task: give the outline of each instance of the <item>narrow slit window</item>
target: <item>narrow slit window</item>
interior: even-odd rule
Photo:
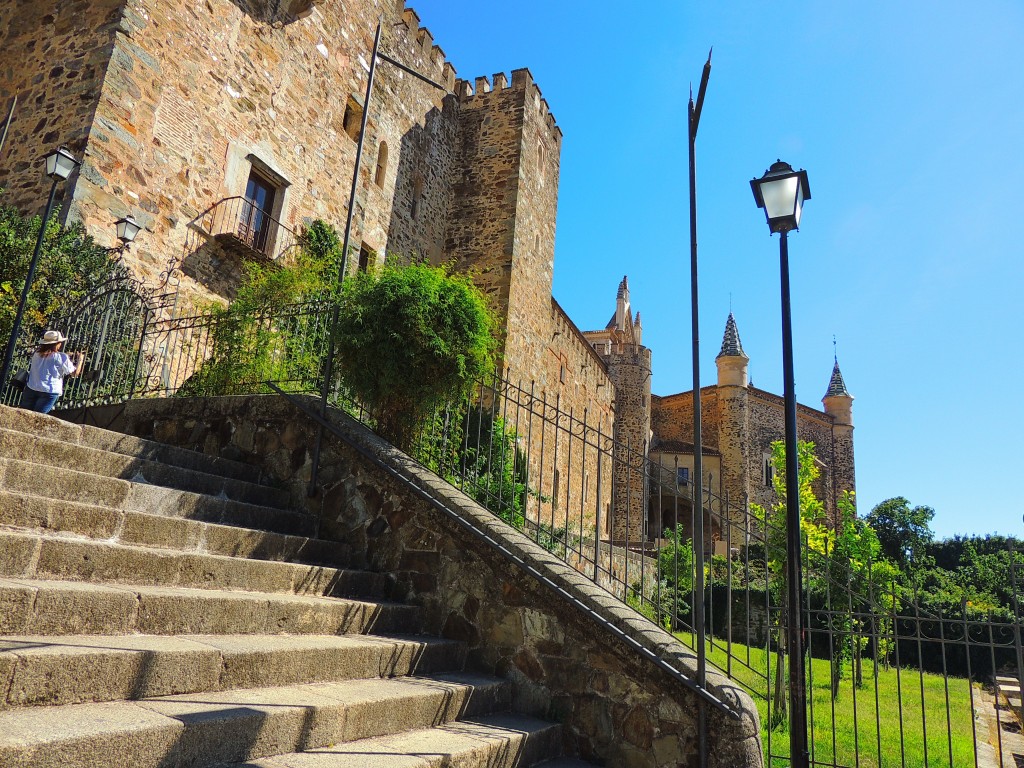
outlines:
[[[416,177],[414,184],[410,212],[411,218],[415,219],[418,218],[422,194],[423,182],[422,177]]]
[[[378,187],[384,187],[388,161],[388,146],[386,142],[381,142],[378,151],[377,162],[374,179],[375,183]]]

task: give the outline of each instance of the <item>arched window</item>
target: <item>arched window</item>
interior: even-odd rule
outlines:
[[[382,141],[379,146],[375,176],[375,182],[378,187],[383,187],[384,185],[387,168],[388,158],[388,148],[387,143]]]

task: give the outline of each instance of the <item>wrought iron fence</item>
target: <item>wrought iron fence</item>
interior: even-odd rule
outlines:
[[[579,571],[702,654],[752,693],[761,712],[768,765],[788,765],[786,611],[783,603],[784,537],[773,519],[754,515],[745,499],[728,499],[712,477],[685,478],[678,465],[664,466],[648,459],[648,446],[617,442],[610,419],[564,407],[561,399],[506,376],[479,382],[470,397],[436,410],[425,422],[412,449],[413,456]],[[819,766],[947,766],[1016,766],[1024,748],[1020,726],[1020,686],[1024,674],[1018,582],[1024,558],[1013,552],[1008,578],[1014,598],[1012,609],[983,615],[967,604],[938,607],[888,572],[826,537],[803,546],[805,655],[811,764]],[[289,392],[320,392],[324,351],[329,347],[331,304],[316,300],[242,318],[227,312],[143,322],[137,348],[102,345],[97,382],[112,384],[102,395],[85,385],[66,394],[65,406],[119,397],[266,393],[270,382]],[[373,428],[375,415],[359,407],[336,380],[328,388],[331,401]],[[707,550],[694,552],[691,535],[701,525]],[[693,509],[693,482],[702,482],[703,511]],[[696,601],[703,602],[704,626],[695,625]],[[127,312],[111,298],[110,319]],[[696,573],[704,573],[704,592],[695,594]]]

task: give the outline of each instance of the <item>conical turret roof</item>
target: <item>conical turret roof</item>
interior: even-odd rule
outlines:
[[[721,349],[716,359],[725,356],[735,356],[746,357],[742,347],[736,323],[732,312],[730,312],[727,321]]]
[[[836,359],[828,388],[825,397],[842,396],[851,397],[847,389]]]

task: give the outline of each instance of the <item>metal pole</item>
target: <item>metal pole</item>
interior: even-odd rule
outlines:
[[[29,294],[45,237],[47,224],[51,215],[56,194],[59,177],[54,177],[50,192],[40,227],[35,247],[23,288],[12,327],[11,334],[6,347],[2,370],[0,370],[0,388],[5,388],[9,380],[12,363]]]
[[[700,377],[696,199],[695,143],[699,120],[710,72],[711,51],[703,70],[696,107],[691,93],[688,108],[688,149],[689,169],[691,308],[693,391],[694,454],[693,535],[695,566],[693,618],[697,663],[698,684],[703,687],[706,683],[706,662],[704,601],[704,553],[702,441]],[[701,702],[698,706],[699,752],[700,766],[706,766],[708,758],[705,739],[706,715],[704,706]]]
[[[790,756],[792,768],[807,768],[809,762],[803,644],[801,549],[796,402],[794,382],[788,247],[788,232],[782,231],[780,242],[780,258],[785,411],[786,485],[787,557],[787,597],[789,664]]]
[[[8,115],[4,124],[2,134],[0,134],[0,155],[1,155],[6,142],[9,129],[18,101],[18,94],[15,94],[12,100]]]
[[[348,209],[342,247],[342,255],[338,278],[338,287],[343,284],[346,274],[349,248],[356,201],[359,174],[372,93],[382,29],[382,23],[377,23],[364,98],[360,129],[357,144],[350,190]],[[333,378],[334,356],[334,338],[340,311],[337,296],[333,303],[321,393],[320,415],[325,418],[331,379]],[[315,495],[318,476],[319,460],[324,434],[323,424],[318,424],[317,435],[313,450],[311,474],[307,492],[310,497]]]

